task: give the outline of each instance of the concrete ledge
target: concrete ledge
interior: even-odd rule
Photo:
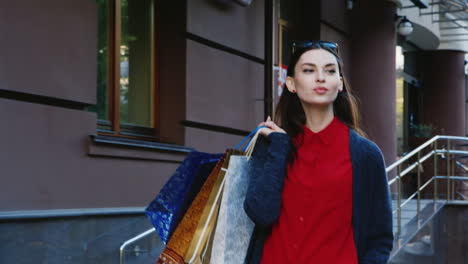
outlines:
[[[90,135],[88,145],[88,155],[92,156],[129,159],[149,160],[153,161],[172,162],[178,163],[182,162],[188,153],[195,150],[195,149],[189,147],[162,143],[114,137],[98,135]]]
[[[112,215],[120,215],[139,214],[143,214],[145,211],[145,207],[118,207],[116,208],[89,208],[67,209],[60,209],[38,210],[9,211],[0,212],[0,220],[24,219],[57,218],[65,217],[88,216],[92,216],[101,215],[105,216]]]

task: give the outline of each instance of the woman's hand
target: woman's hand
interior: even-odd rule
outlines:
[[[271,120],[270,116],[269,115],[266,121],[259,124],[258,126],[267,126],[264,128],[260,129],[259,133],[262,135],[266,137],[271,133],[273,132],[286,133],[283,129],[278,126],[272,121]]]

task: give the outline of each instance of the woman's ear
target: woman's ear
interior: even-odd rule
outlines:
[[[296,91],[295,85],[294,83],[294,79],[292,77],[288,76],[286,79],[286,83],[287,89],[290,91],[288,92],[295,93]]]

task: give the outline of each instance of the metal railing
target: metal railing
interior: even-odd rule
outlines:
[[[468,171],[468,167],[456,159],[468,158],[468,152],[462,148],[468,148],[468,138],[442,135],[437,135],[424,143],[385,169],[389,176],[395,176],[388,182],[392,195],[393,212],[394,220],[396,215],[396,226],[395,239],[397,247],[402,247],[408,241],[410,237],[402,238],[402,218],[403,208],[411,203],[416,197],[416,216],[418,228],[425,224],[420,222],[422,210],[421,205],[422,201],[431,201],[432,209],[433,214],[439,210],[447,203],[456,199],[455,181],[462,180],[468,180],[468,177],[456,174],[461,170],[465,175]],[[417,177],[416,182],[416,191],[413,193],[404,193],[403,186],[404,177]],[[428,171],[424,172],[424,166],[431,162],[432,161],[433,174],[428,177]],[[445,180],[446,190],[441,190],[439,185],[443,184]],[[432,191],[423,191],[432,184]],[[427,181],[423,183],[422,173]],[[446,166],[438,166],[443,162]],[[464,199],[467,196],[458,195]],[[408,196],[405,199],[404,194]],[[396,206],[394,202],[396,199]]]
[[[128,252],[126,249],[128,246],[150,235],[155,232],[155,228],[151,228],[142,233],[139,234],[129,239],[122,244],[119,250],[119,262],[120,264],[124,264],[125,262],[125,253]],[[140,252],[147,252],[150,250],[141,250],[137,245],[132,251],[132,252],[137,254]]]

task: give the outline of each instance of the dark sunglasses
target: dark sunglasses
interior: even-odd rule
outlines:
[[[338,54],[338,44],[334,42],[318,40],[319,41],[303,41],[293,42],[292,47],[292,53],[299,49],[312,47],[314,46],[318,46],[322,48],[326,48]]]

